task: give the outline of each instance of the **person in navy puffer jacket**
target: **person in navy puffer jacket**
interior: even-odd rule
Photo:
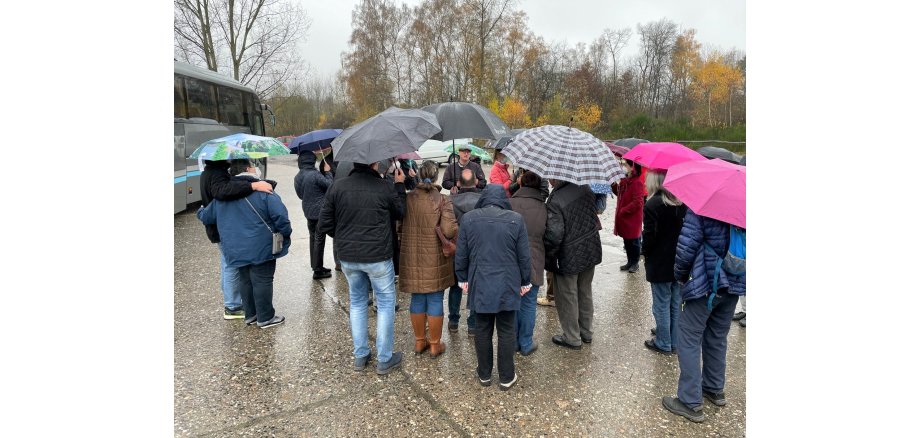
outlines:
[[[311,151],[306,151],[299,154],[298,161],[299,171],[295,178],[294,183],[296,194],[302,201],[303,212],[308,222],[308,227],[310,238],[310,249],[309,253],[312,272],[314,280],[331,277],[331,270],[324,267],[323,263],[326,235],[316,231],[318,224],[326,193],[333,183],[333,177],[330,171],[331,167],[324,161],[323,166],[323,173],[316,169],[316,155]]]
[[[738,298],[745,295],[746,275],[732,275],[720,268],[715,294],[713,298],[713,277],[718,259],[727,255],[730,237],[730,227],[727,223],[698,215],[688,209],[678,241],[674,270],[675,279],[681,284],[682,305],[679,318],[677,347],[680,372],[677,397],[664,397],[663,404],[667,410],[696,422],[701,422],[706,418],[702,412],[703,396],[719,407],[726,405],[724,393],[727,344],[727,337]],[[703,358],[702,369],[700,363],[701,353]],[[713,250],[706,248],[707,243]]]

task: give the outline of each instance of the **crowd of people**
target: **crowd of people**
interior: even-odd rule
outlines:
[[[439,183],[437,163],[387,160],[370,164],[318,161],[313,152],[301,152],[294,184],[309,226],[309,259],[315,281],[332,276],[323,264],[326,235],[333,239],[333,256],[349,285],[350,319],[355,371],[363,371],[376,359],[376,374],[385,375],[399,368],[404,355],[393,344],[398,292],[409,294],[409,316],[414,334],[414,355],[443,356],[444,295],[447,290],[447,331],[459,332],[462,297],[467,296],[466,332],[475,340],[477,378],[484,387],[492,384],[496,345],[499,390],[508,390],[521,380],[514,365],[515,352],[527,357],[539,349],[533,338],[537,304],[556,307],[560,328],[551,341],[562,348],[580,350],[593,341],[594,306],[592,285],[596,266],[602,262],[601,217],[604,205],[590,186],[545,178],[525,169],[517,169],[497,150],[488,181],[468,148],[460,147],[457,162],[450,163]],[[662,185],[667,171],[643,169],[639,163],[623,161],[628,176],[609,188],[617,202],[612,233],[623,238],[627,261],[619,268],[631,274],[638,272],[640,259],[644,257],[645,276],[651,287],[655,325],[644,345],[655,353],[678,356],[680,372],[676,396],[662,399],[665,409],[694,421],[703,421],[703,398],[724,407],[725,362],[729,327],[735,315],[736,302],[745,295],[745,277],[720,269],[729,245],[729,224],[695,214]],[[276,183],[263,181],[250,160],[228,162],[208,162],[202,177],[203,206],[198,213],[211,241],[220,244],[225,319],[243,318],[247,324],[268,328],[285,322],[271,305],[275,261],[287,253],[292,233],[287,211],[273,188]],[[369,347],[368,309],[376,299],[376,349]]]

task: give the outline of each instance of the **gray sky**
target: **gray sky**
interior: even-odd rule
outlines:
[[[528,13],[528,27],[548,42],[567,41],[571,47],[578,42],[589,43],[608,27],[616,29],[630,26],[634,33],[636,24],[667,18],[686,28],[697,29],[697,39],[704,47],[711,46],[725,50],[733,48],[746,50],[745,0],[521,0],[517,6]],[[306,43],[302,44],[302,55],[309,65],[313,74],[332,75],[340,68],[340,54],[347,49],[351,30],[351,12],[359,0],[299,0],[306,12],[313,20]],[[638,39],[634,34],[624,52],[624,59],[637,52]],[[396,1],[416,6],[421,0]]]

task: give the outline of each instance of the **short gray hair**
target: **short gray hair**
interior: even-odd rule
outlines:
[[[665,205],[672,206],[677,206],[682,205],[682,202],[666,189],[663,186],[663,182],[666,176],[666,171],[652,170],[648,170],[646,173],[645,183],[649,198],[659,191],[662,193],[662,199]]]

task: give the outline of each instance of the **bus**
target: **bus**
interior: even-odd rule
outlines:
[[[242,133],[265,136],[263,110],[269,114],[270,121],[274,123],[274,115],[268,105],[261,104],[254,90],[216,72],[174,60],[174,214],[181,212],[201,200],[200,187],[200,169],[198,160],[185,158],[191,155],[198,146],[207,141],[236,133]],[[263,177],[267,177],[267,159],[255,160],[262,171]]]

